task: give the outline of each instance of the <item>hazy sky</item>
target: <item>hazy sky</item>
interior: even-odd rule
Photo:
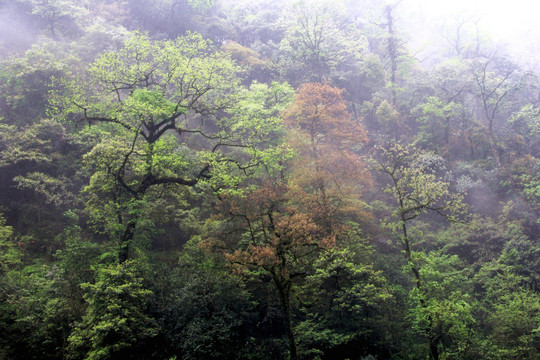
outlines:
[[[506,37],[528,31],[532,30],[537,33],[540,32],[540,0],[404,0],[404,3],[409,3],[414,7],[421,10],[427,16],[442,17],[466,12],[472,14],[477,15],[480,19],[482,25],[491,33],[495,36],[502,36]]]
[[[540,0],[402,0],[400,4],[409,15],[403,19],[409,29],[409,45],[416,51],[430,45],[433,41],[441,41],[440,33],[445,25],[452,29],[452,23],[456,24],[456,17],[471,16],[478,19],[480,28],[491,36],[496,43],[505,45],[507,49],[518,62],[527,67],[537,67],[540,62]]]

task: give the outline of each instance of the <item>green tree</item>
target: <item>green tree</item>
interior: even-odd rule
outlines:
[[[279,57],[281,65],[281,69],[293,83],[312,82],[325,82],[333,75],[361,61],[363,53],[368,45],[364,36],[349,17],[342,3],[323,0],[296,1],[288,12],[284,12],[283,25],[286,34],[280,44],[280,50]]]
[[[81,167],[80,157],[93,145],[94,138],[85,134],[75,135],[69,132],[67,128],[54,120],[45,119],[36,121],[31,125],[20,127],[0,123],[0,184],[0,205],[6,207],[6,216],[17,231],[26,236],[26,250],[32,253],[45,255],[51,258],[61,244],[54,238],[63,231],[67,224],[62,214],[69,209],[77,209],[81,203],[78,194],[86,179],[86,173]]]
[[[458,132],[455,128],[457,127],[455,123],[460,114],[461,106],[453,102],[445,103],[440,99],[436,97],[428,97],[426,102],[422,104],[418,107],[419,115],[417,119],[420,129],[418,136],[418,143],[440,155],[451,154],[450,149],[451,144],[454,142],[453,138]]]
[[[494,306],[488,320],[493,329],[493,333],[492,337],[496,346],[496,358],[509,358],[532,359],[537,355],[540,350],[539,343],[540,341],[539,328],[540,320],[540,297],[538,293],[527,289],[520,289],[520,290],[502,295]]]
[[[75,1],[65,0],[18,0],[21,2],[30,4],[31,8],[31,14],[36,16],[42,20],[49,31],[52,38],[57,40],[59,33],[60,29],[63,36],[74,32],[79,29],[77,23],[84,19],[87,12],[86,8]]]
[[[187,0],[188,4],[194,9],[201,12],[204,12],[208,10],[214,6],[214,0]]]
[[[236,185],[247,170],[261,163],[262,149],[251,145],[240,129],[250,124],[235,122],[236,118],[223,112],[236,106],[239,85],[237,75],[240,69],[223,53],[213,51],[211,44],[199,35],[190,34],[172,41],[152,41],[147,35],[133,34],[121,49],[103,54],[81,75],[69,82],[63,82],[66,91],[53,93],[52,112],[66,120],[86,122],[91,125],[102,123],[103,139],[85,158],[94,170],[87,190],[91,196],[87,207],[95,221],[109,223],[108,229],[119,242],[119,260],[124,261],[128,258],[130,245],[148,207],[148,196],[164,188],[192,187],[205,179],[216,189]]]
[[[469,160],[478,158],[483,148],[489,146],[482,124],[475,113],[476,109],[470,106],[473,96],[475,86],[474,81],[470,73],[468,63],[463,60],[453,58],[436,65],[426,76],[425,85],[429,87],[430,91],[417,108],[423,112],[418,117],[417,122],[422,128],[419,134],[421,141],[425,141],[427,146],[432,148],[439,146],[437,142],[431,143],[435,138],[449,145],[448,156],[465,160]]]
[[[200,236],[194,236],[185,246],[178,265],[171,275],[169,285],[172,299],[167,305],[162,314],[163,329],[170,342],[168,351],[183,359],[233,359],[248,358],[253,345],[251,342],[255,341],[256,315],[253,310],[255,303],[250,297],[241,278],[230,273],[222,254],[214,254],[204,248]],[[245,328],[250,328],[253,332],[246,333]]]
[[[465,267],[457,255],[447,255],[434,251],[427,254],[420,252],[413,253],[415,264],[418,267],[422,288],[415,287],[411,290],[410,297],[413,303],[409,313],[414,331],[424,336],[428,331],[428,340],[438,338],[440,342],[438,346],[442,348],[445,357],[452,359],[458,359],[471,358],[471,352],[475,356],[475,334],[473,329],[476,322],[474,315],[476,309],[475,302],[470,293],[470,281],[467,276],[469,269]],[[430,357],[437,358],[433,353]],[[435,351],[430,349],[431,353]]]
[[[95,283],[85,283],[81,285],[86,292],[84,296],[88,304],[88,309],[81,322],[77,324],[69,337],[69,358],[97,359],[126,358],[143,355],[145,350],[152,349],[145,343],[159,332],[156,322],[146,312],[151,291],[145,288],[143,280],[146,265],[144,259],[140,258],[109,265],[99,265],[95,267],[96,275]]]
[[[341,95],[342,91],[327,84],[310,83],[301,87],[294,100],[284,113],[286,126],[290,128],[289,145],[297,154],[285,165],[282,157],[283,171],[270,174],[273,178],[262,182],[262,186],[248,193],[246,198],[232,198],[226,209],[239,222],[238,226],[245,230],[228,254],[229,260],[245,273],[250,271],[259,276],[269,276],[276,291],[282,309],[291,360],[299,357],[295,327],[295,315],[298,308],[294,295],[298,292],[305,277],[314,271],[313,264],[322,250],[333,248],[341,237],[347,237],[346,219],[359,217],[362,213],[362,204],[359,192],[369,181],[362,159],[356,151],[367,139],[366,132],[360,124],[351,120]]]
[[[506,58],[499,56],[495,51],[491,54],[473,59],[470,64],[470,71],[475,83],[476,87],[475,91],[480,101],[482,114],[479,117],[485,122],[491,153],[497,167],[501,166],[500,152],[499,145],[498,128],[502,126],[503,120],[502,114],[517,103],[517,101],[511,101],[514,94],[521,88],[522,88],[527,80],[527,74],[522,73],[519,67]]]
[[[61,78],[66,70],[65,63],[61,60],[65,54],[63,47],[58,45],[54,48],[51,42],[44,39],[42,42],[35,44],[25,52],[24,56],[8,58],[2,61],[0,69],[0,114],[5,124],[21,126],[29,125],[38,120],[45,117],[48,98],[48,92],[52,77]]]
[[[414,283],[418,296],[418,300],[422,308],[428,312],[430,299],[427,290],[429,279],[422,276],[421,268],[414,250],[414,238],[411,234],[411,222],[421,215],[427,212],[433,212],[441,215],[451,220],[457,220],[465,214],[465,205],[462,201],[462,195],[450,192],[450,184],[439,177],[436,172],[438,163],[440,165],[441,158],[427,152],[416,151],[410,146],[398,144],[385,144],[377,146],[378,156],[372,162],[373,169],[385,175],[388,182],[384,190],[390,194],[394,203],[392,215],[384,224],[398,239],[403,250],[407,265],[414,277]],[[434,315],[428,315],[424,332],[428,340],[430,359],[439,359],[439,345],[443,335],[439,330],[436,319]]]
[[[495,359],[503,359],[513,357],[525,359],[532,359],[538,354],[540,341],[538,328],[540,313],[540,297],[537,290],[531,287],[531,275],[529,270],[533,270],[537,256],[534,257],[533,264],[531,264],[528,251],[535,251],[535,246],[529,243],[521,252],[518,246],[508,246],[497,259],[485,264],[477,273],[474,279],[477,289],[477,296],[482,305],[482,319],[485,323],[484,329],[486,346],[485,352]]]
[[[528,153],[536,157],[540,156],[538,150],[540,147],[540,113],[538,108],[530,104],[527,104],[513,114],[509,121],[509,126],[512,130],[511,134],[512,137],[508,140],[513,147],[518,156]]]
[[[298,359],[296,334],[294,328],[293,312],[295,304],[293,295],[298,281],[310,272],[312,261],[318,251],[322,248],[333,246],[335,239],[334,234],[329,234],[317,225],[310,214],[303,211],[298,211],[290,201],[292,194],[294,197],[294,189],[290,189],[282,182],[277,183],[270,183],[253,192],[246,198],[232,204],[230,212],[236,218],[244,221],[243,226],[246,230],[237,249],[227,255],[228,260],[232,263],[238,272],[246,272],[258,276],[269,276],[277,293],[283,314],[289,347],[289,355],[292,360]]]
[[[11,241],[13,234],[13,230],[11,226],[6,226],[6,222],[2,214],[0,214],[0,248],[2,249],[0,257],[0,275],[2,275],[6,272],[12,267],[20,262],[20,254],[18,250],[15,246]]]
[[[296,327],[300,351],[305,356],[334,358],[373,353],[380,350],[379,346],[383,347],[388,345],[377,340],[382,335],[374,331],[383,331],[381,324],[381,312],[392,297],[391,291],[383,272],[375,269],[373,261],[375,253],[366,240],[362,238],[357,227],[350,223],[350,228],[341,236],[339,245],[321,252],[313,264],[314,271],[308,274],[297,295],[303,304],[302,311],[305,315]]]

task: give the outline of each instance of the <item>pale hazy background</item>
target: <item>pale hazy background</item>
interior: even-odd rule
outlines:
[[[540,58],[540,0],[403,0],[397,5],[403,9],[403,14],[400,18],[409,39],[408,43],[421,59],[426,56],[426,53],[444,41],[443,35],[454,29],[456,24],[465,20],[477,23],[483,39],[489,39],[499,46],[504,47],[510,52],[515,61],[526,67],[539,68]]]

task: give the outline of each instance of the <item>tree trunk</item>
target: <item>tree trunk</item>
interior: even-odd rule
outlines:
[[[419,271],[413,261],[410,247],[406,222],[405,216],[402,210],[400,210],[401,214],[403,237],[403,244],[406,255],[407,261],[415,278],[415,284],[417,289],[421,292],[422,288],[422,284],[420,276]],[[428,317],[429,325],[426,331],[429,341],[429,360],[439,360],[438,344],[441,336],[431,334],[434,329],[432,317],[430,316]],[[427,304],[424,298],[420,297],[420,303],[422,307],[426,308]],[[403,209],[403,202],[400,198],[400,208]]]
[[[274,280],[278,288],[280,299],[282,305],[282,309],[285,317],[285,323],[287,331],[288,340],[289,344],[290,360],[298,360],[297,351],[295,338],[294,331],[292,321],[292,314],[290,302],[290,284],[285,284],[274,276]],[[287,280],[284,281],[287,282]]]
[[[500,156],[498,151],[495,137],[492,130],[491,129],[489,136],[490,149],[496,163],[497,167],[501,167],[501,165]]]
[[[136,219],[130,219],[127,224],[119,244],[119,252],[118,254],[119,262],[122,263],[128,260],[129,256],[129,248],[134,236],[136,224]]]
[[[429,357],[430,360],[439,360],[439,354],[438,349],[439,337],[437,336],[430,336],[429,343],[430,352]]]
[[[390,60],[391,71],[390,72],[391,77],[392,105],[396,106],[396,100],[397,96],[396,91],[396,85],[397,63],[397,48],[394,29],[393,24],[393,14],[392,16],[393,6],[388,5],[385,10],[386,10],[386,17],[389,36],[388,35],[388,40],[387,49]]]

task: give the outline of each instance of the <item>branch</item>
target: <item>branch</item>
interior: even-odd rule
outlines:
[[[176,184],[180,185],[193,186],[197,184],[202,178],[207,179],[211,177],[207,173],[210,167],[207,163],[201,170],[197,175],[197,176],[191,179],[186,179],[182,177],[178,176],[156,177],[152,174],[148,174],[142,182],[137,191],[137,193],[141,194],[145,192],[148,188],[154,185],[165,184]]]
[[[132,131],[136,130],[135,129],[129,125],[124,123],[119,120],[115,118],[98,117],[94,117],[88,116],[87,111],[88,109],[74,102],[75,106],[79,107],[83,111],[84,115],[84,120],[86,120],[90,123],[92,121],[115,123],[120,125],[126,129]]]
[[[180,133],[184,132],[187,133],[197,133],[208,139],[215,140],[220,139],[218,140],[222,140],[224,139],[220,136],[214,136],[206,134],[200,130],[192,130],[182,129],[178,129],[176,130]]]
[[[181,177],[168,177],[156,178],[152,176],[150,181],[149,179],[148,183],[148,187],[149,186],[161,184],[176,184],[183,185],[192,186],[196,185],[199,179],[198,178],[190,179],[185,179]]]
[[[140,125],[139,127],[135,133],[135,134],[130,150],[124,157],[123,163],[122,163],[116,176],[117,181],[121,184],[121,186],[133,195],[137,196],[137,192],[130,187],[124,180],[123,175],[129,158],[134,152],[135,146],[138,136],[140,132]]]
[[[229,143],[225,143],[219,142],[221,143],[216,144],[212,150],[212,152],[215,152],[218,148],[222,146],[231,147],[249,148],[253,148],[253,146],[251,145],[235,144]]]

